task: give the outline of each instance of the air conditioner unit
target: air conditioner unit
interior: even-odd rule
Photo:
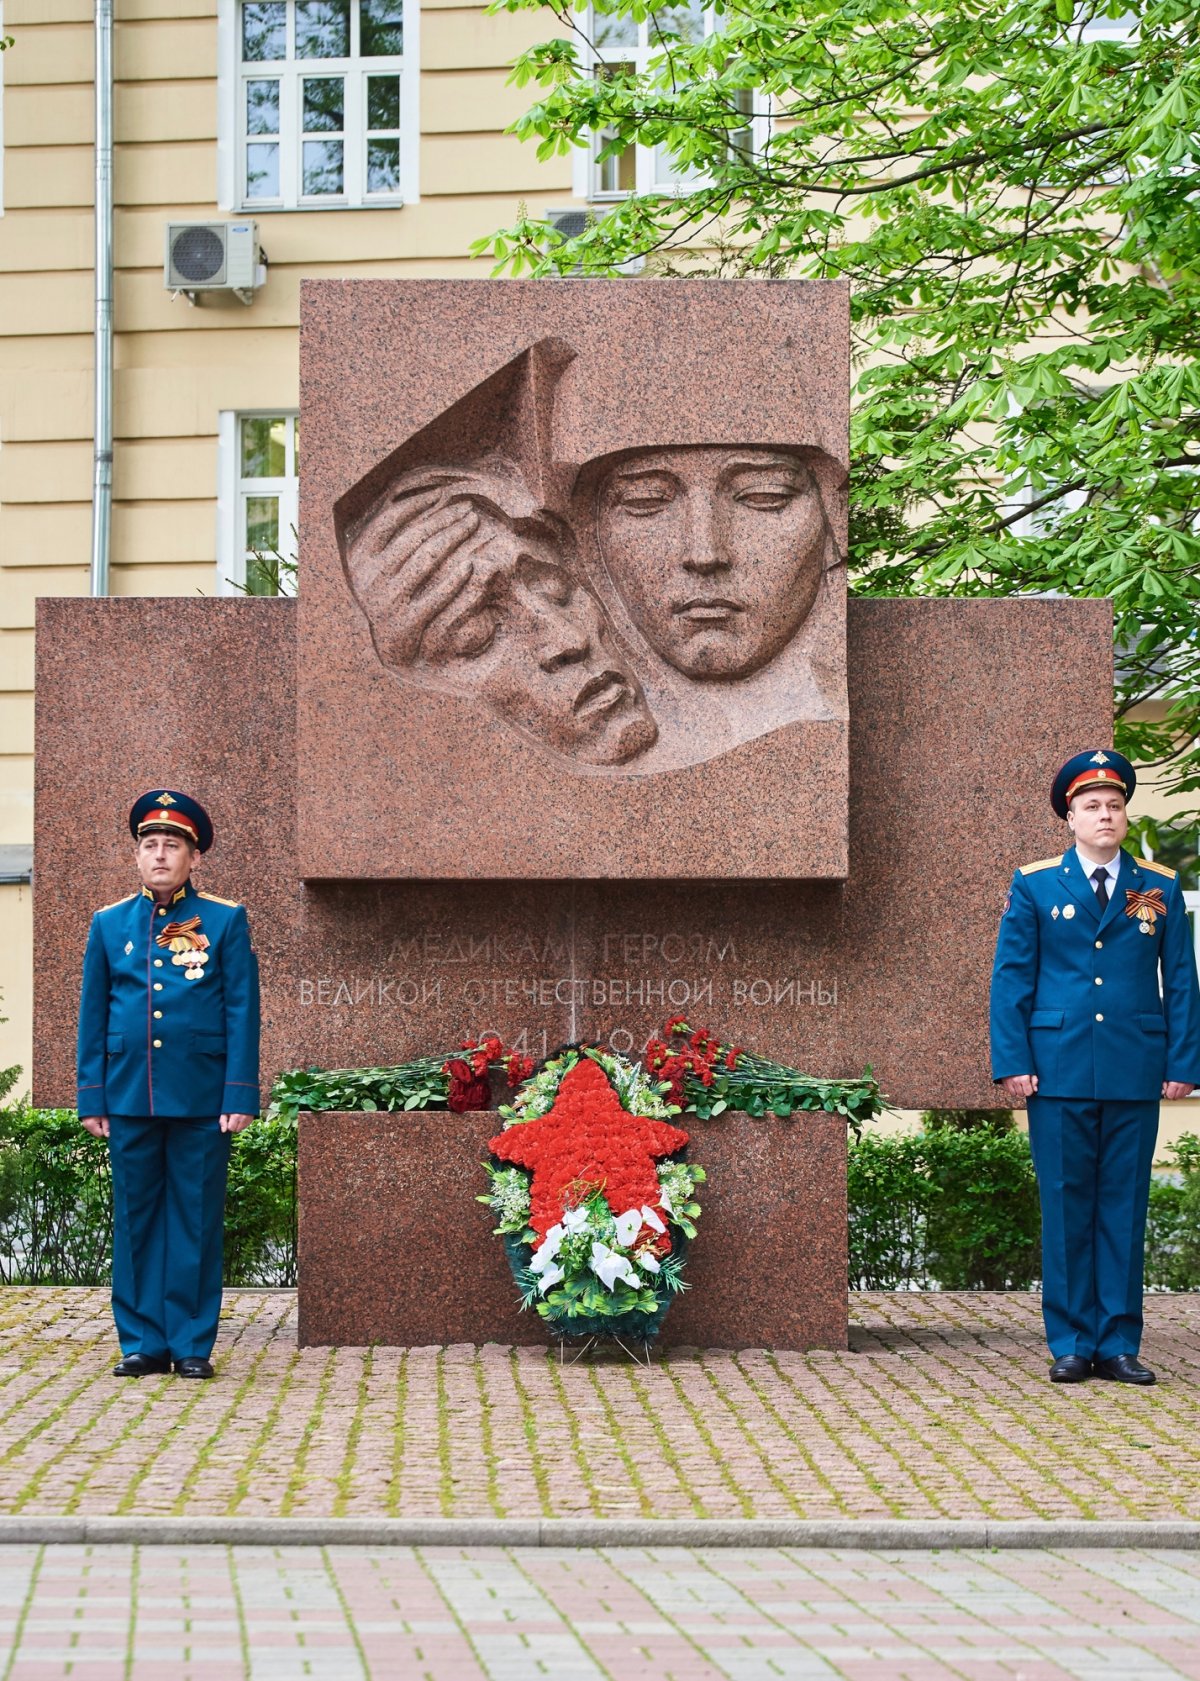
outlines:
[[[167,223],[164,282],[169,291],[185,293],[194,303],[196,294],[203,292],[233,292],[245,305],[252,302],[254,291],[266,281],[264,259],[258,243],[257,224],[253,221]]]
[[[599,218],[593,209],[573,207],[558,209],[548,209],[545,214],[545,220],[566,239],[571,239],[579,236]],[[618,272],[625,275],[636,275],[642,271],[645,259],[638,257],[620,265]],[[569,278],[581,275],[583,270],[577,267],[560,277]]]

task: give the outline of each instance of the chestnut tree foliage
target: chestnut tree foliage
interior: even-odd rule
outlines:
[[[645,272],[843,278],[851,283],[854,355],[851,581],[859,593],[975,596],[1044,592],[1112,597],[1116,620],[1119,745],[1142,765],[1160,763],[1176,792],[1200,794],[1200,8],[1183,0],[724,0],[706,34],[681,6],[650,7],[645,1],[495,0],[494,10],[544,10],[549,39],[520,56],[512,76],[538,99],[513,128],[546,158],[595,143],[615,154],[634,143],[663,148],[691,174],[684,191],[629,197],[597,212],[580,236],[566,240],[529,214],[477,244],[503,274],[611,274],[636,257]],[[645,74],[592,62],[589,38],[607,15],[649,21],[653,51]],[[1129,711],[1149,696],[1169,703],[1164,722],[1133,721]],[[764,120],[747,136],[747,105]]]

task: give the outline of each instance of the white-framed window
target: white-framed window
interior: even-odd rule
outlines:
[[[683,44],[699,42],[720,27],[720,19],[711,7],[711,0],[676,0],[670,4],[656,5],[648,18],[639,23],[632,18],[588,11],[586,32],[592,45],[588,56],[592,73],[599,78],[621,67],[641,76],[673,38]],[[680,169],[663,146],[632,145],[603,159],[600,154],[611,132],[596,133],[588,153],[576,152],[574,193],[593,202],[608,202],[636,193],[671,191],[686,192],[690,184],[699,184],[702,178],[688,169]],[[759,151],[769,137],[769,118],[754,106],[765,104],[765,96],[746,88],[737,94],[738,107],[746,113],[746,128],[730,132],[730,148],[748,152]]]
[[[245,412],[222,411],[218,421],[218,594],[294,594],[298,520],[299,415],[293,411]]]
[[[418,111],[417,0],[219,0],[218,35],[222,45],[222,88],[219,94],[221,202],[224,207],[257,212],[292,209],[391,206],[417,199]]]

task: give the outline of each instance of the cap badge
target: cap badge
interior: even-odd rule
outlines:
[[[166,791],[157,796],[157,803],[159,807],[168,807],[178,802]]]
[[[1092,756],[1091,763],[1103,765],[1109,762],[1108,756],[1104,754],[1102,749]]]

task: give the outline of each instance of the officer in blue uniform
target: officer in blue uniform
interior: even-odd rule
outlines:
[[[1078,753],[1063,766],[1052,784],[1051,805],[1068,826],[1073,843],[1064,853],[1017,869],[1000,925],[991,989],[992,1074],[1013,1101],[1025,1101],[1042,1211],[1043,1311],[1054,1382],[1077,1382],[1092,1376],[1143,1385],[1155,1383],[1155,1374],[1139,1361],[1145,1223],[1160,1100],[1185,1098],[1200,1081],[1200,996],[1191,933],[1176,872],[1121,849],[1128,827],[1126,804],[1137,784],[1132,764],[1111,748]]]
[[[141,890],[97,912],[92,919],[84,961],[78,1040],[78,1113],[86,1129],[109,1142],[114,1202],[113,1311],[122,1353],[114,1375],[135,1377],[171,1371],[188,1378],[209,1378],[221,1304],[223,1214],[231,1134],[247,1126],[259,1109],[259,974],[244,906],[195,889],[190,876],[213,840],[212,823],[199,803],[174,789],[142,795],[129,813]]]

